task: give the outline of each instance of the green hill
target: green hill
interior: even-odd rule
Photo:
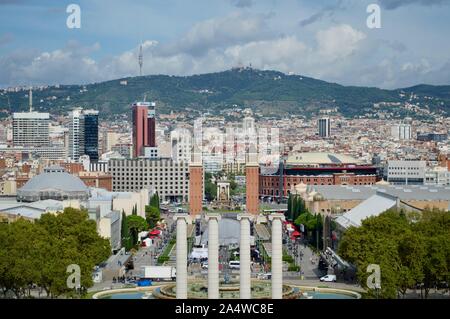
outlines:
[[[54,86],[33,92],[35,109],[51,112],[53,114],[61,114],[77,106],[99,109],[103,116],[122,114],[129,114],[129,103],[143,99],[145,94],[148,100],[158,101],[158,113],[169,113],[187,108],[204,112],[208,111],[214,113],[234,105],[241,107],[249,107],[266,115],[275,115],[298,114],[311,115],[324,108],[338,108],[339,112],[346,116],[361,115],[372,109],[374,103],[385,102],[406,102],[412,93],[418,96],[415,101],[426,106],[432,111],[439,111],[449,114],[450,98],[450,86],[436,86],[422,85],[406,89],[392,90],[364,87],[344,86],[297,75],[288,75],[274,71],[264,71],[247,68],[242,68],[216,73],[188,76],[175,76],[159,75],[127,78],[86,85],[78,85]],[[0,109],[15,111],[27,110],[28,106],[27,92],[0,93]],[[126,85],[120,83],[126,81]]]

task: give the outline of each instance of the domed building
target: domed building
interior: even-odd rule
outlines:
[[[45,168],[43,173],[36,176],[31,179],[21,188],[17,192],[17,201],[26,202],[33,202],[41,200],[47,200],[49,199],[62,201],[65,200],[88,200],[90,194],[89,189],[82,181],[81,179],[68,173],[62,168],[58,166],[53,166],[51,167]]]

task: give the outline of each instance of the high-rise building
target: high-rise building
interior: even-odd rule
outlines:
[[[145,102],[137,102],[132,105],[132,111],[133,133],[133,156],[136,157],[142,156],[144,153],[144,148],[148,143],[148,109],[149,103]]]
[[[80,156],[84,155],[88,155],[91,161],[98,161],[98,111],[92,110],[83,110],[79,108],[72,111],[69,115],[70,120],[69,127],[69,158],[75,161],[79,160]]]
[[[191,133],[188,129],[184,128],[177,128],[170,133],[171,147],[171,156],[174,161],[182,161],[189,162],[191,158],[192,138]]]
[[[99,160],[98,126],[99,122],[98,121],[98,116],[99,112],[92,110],[83,111],[83,116],[84,132],[83,136],[84,140],[84,150],[83,155],[89,155],[91,162],[95,162]]]
[[[48,146],[50,142],[49,135],[49,124],[50,120],[49,113],[27,112],[29,113],[13,113],[13,146]]]
[[[331,136],[331,126],[330,119],[328,118],[320,118],[318,121],[318,132],[320,137],[322,137],[326,138]]]
[[[82,154],[81,150],[83,149],[83,145],[84,140],[82,137],[82,109],[75,109],[69,113],[69,141],[68,154],[69,158],[77,162],[79,158]]]
[[[148,138],[148,142],[147,146],[154,148],[156,147],[156,118],[155,120],[156,113],[155,108],[156,104],[153,102],[149,104],[149,108],[147,118],[147,126]]]
[[[132,105],[133,136],[133,157],[157,157],[158,153],[156,147],[156,130],[155,107],[155,102],[137,102]]]
[[[411,125],[409,124],[397,124],[399,125],[394,125],[391,129],[391,134],[394,139],[399,140],[409,140],[412,138]]]

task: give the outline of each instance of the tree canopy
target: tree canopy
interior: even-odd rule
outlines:
[[[351,227],[343,235],[339,248],[339,255],[356,266],[358,279],[362,286],[366,287],[367,278],[370,274],[366,272],[368,264],[379,264],[381,271],[381,290],[378,296],[384,298],[393,298],[404,295],[408,289],[420,286],[424,292],[424,297],[428,296],[428,291],[443,282],[450,282],[450,212],[434,211],[424,211],[418,219],[414,216],[394,210],[390,210],[380,215],[363,220],[361,227]],[[369,296],[374,297],[377,292],[369,289]]]
[[[74,290],[67,287],[67,266],[75,264],[81,268],[81,287],[86,288],[93,286],[92,273],[94,266],[107,259],[112,251],[108,240],[100,237],[97,232],[95,221],[89,220],[87,211],[67,208],[61,213],[55,214],[43,214],[40,219],[33,222],[22,219],[12,223],[0,225],[0,271],[0,286],[4,294],[9,291],[13,292],[17,298],[29,297],[29,287],[33,284],[44,289],[49,297],[57,297],[62,295],[69,296],[75,294]]]

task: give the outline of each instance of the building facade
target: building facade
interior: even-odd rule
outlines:
[[[322,118],[318,120],[318,133],[320,137],[322,137],[327,138],[331,136],[331,123],[330,118]]]
[[[49,138],[49,126],[50,120],[49,113],[27,112],[29,113],[13,113],[13,145],[27,147],[31,146],[35,147],[44,146],[49,146],[50,141]]]
[[[339,154],[323,153],[302,153],[291,155],[279,165],[278,169],[274,172],[267,172],[262,170],[259,177],[259,184],[260,196],[265,197],[284,197],[288,196],[291,188],[300,184],[311,185],[370,185],[374,184],[378,181],[377,168],[371,165],[363,163],[351,157]]]
[[[109,162],[109,171],[112,176],[112,187],[113,191],[127,192],[136,191],[146,188],[154,188],[158,193],[161,200],[166,200],[180,202],[184,202],[188,200],[189,188],[189,163],[180,161],[174,161],[168,158],[159,158],[155,159],[145,158],[139,158],[137,159],[111,159]]]
[[[145,156],[145,147],[149,147],[153,148],[156,147],[156,131],[155,108],[155,103],[145,102],[137,102],[132,105],[132,111],[133,133],[133,157]]]
[[[94,110],[88,110],[76,109],[69,113],[70,120],[69,127],[69,158],[74,161],[78,161],[81,155],[88,155],[92,161],[97,161],[99,157],[98,152],[99,152],[98,135],[98,116],[99,112]]]
[[[98,161],[99,157],[99,145],[98,140],[99,142],[98,129],[99,123],[98,119],[99,111],[87,110],[83,112],[83,118],[84,132],[83,136],[84,140],[84,155],[88,155],[91,161],[94,162]]]
[[[392,184],[408,185],[409,184],[424,184],[425,179],[426,165],[426,161],[404,160],[389,160],[387,166],[387,181]]]
[[[394,125],[391,129],[391,134],[394,139],[399,140],[409,140],[412,138],[412,134],[411,125],[409,124],[397,124],[399,125]]]

